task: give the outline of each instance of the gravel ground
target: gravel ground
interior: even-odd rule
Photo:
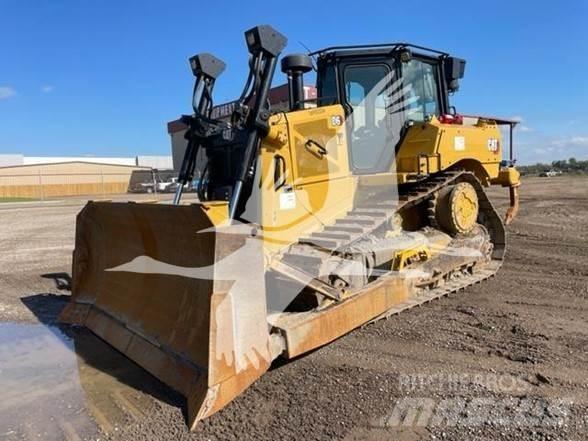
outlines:
[[[360,440],[587,440],[588,421],[588,178],[557,177],[548,179],[530,178],[523,181],[521,213],[509,230],[509,250],[504,267],[495,278],[448,297],[357,330],[339,340],[292,363],[280,363],[220,413],[202,422],[194,434],[185,429],[182,398],[129,362],[120,359],[84,332],[65,328],[48,328],[77,353],[80,386],[75,399],[63,394],[64,409],[71,409],[77,420],[49,415],[47,421],[59,420],[54,433],[38,422],[44,420],[14,397],[14,408],[22,408],[22,420],[6,431],[0,415],[0,439],[42,439],[176,440],[266,440],[329,439]],[[66,276],[70,269],[75,217],[79,203],[18,208],[0,206],[0,306],[0,321],[30,326],[52,323],[68,296]],[[505,190],[492,188],[489,193],[502,212],[507,202]],[[0,327],[0,387],[3,381],[2,348],[10,346]],[[399,410],[421,409],[412,422]],[[56,392],[48,388],[44,395],[54,400]],[[81,415],[90,414],[93,427]],[[22,344],[13,351],[23,354]],[[91,353],[100,346],[100,356]],[[51,405],[45,412],[55,412]]]

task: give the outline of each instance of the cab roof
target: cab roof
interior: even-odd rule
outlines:
[[[387,55],[391,53],[405,48],[410,49],[415,49],[423,55],[435,56],[442,58],[449,57],[449,53],[409,43],[401,42],[396,43],[374,44],[341,46],[335,46],[329,47],[312,52],[308,55],[323,57],[329,55],[336,57],[362,55]]]

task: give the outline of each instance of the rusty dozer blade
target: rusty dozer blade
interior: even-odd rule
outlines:
[[[125,355],[186,397],[189,427],[193,429],[198,421],[215,413],[238,395],[267,370],[271,364],[270,344],[263,277],[238,278],[250,280],[243,286],[232,282],[234,274],[246,271],[253,274],[257,264],[263,274],[263,257],[260,241],[245,234],[229,234],[215,229],[209,207],[197,204],[182,206],[90,202],[78,215],[73,266],[72,299],[60,316],[61,321],[85,326]]]

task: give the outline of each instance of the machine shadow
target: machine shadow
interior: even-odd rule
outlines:
[[[182,409],[185,418],[186,399],[156,378],[85,328],[63,324],[58,321],[59,314],[69,301],[70,296],[47,293],[40,293],[21,298],[22,303],[34,314],[36,318],[69,347],[75,352],[78,368],[79,379],[83,390],[88,391],[95,387],[95,382],[90,367],[113,378],[112,384],[121,383],[165,403]],[[92,393],[86,393],[87,398],[91,397]]]

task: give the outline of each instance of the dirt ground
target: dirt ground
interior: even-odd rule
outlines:
[[[185,427],[182,398],[83,330],[55,327],[55,318],[67,299],[75,216],[81,207],[80,203],[0,207],[0,439],[91,440],[295,440],[299,439],[388,440],[587,440],[588,422],[588,178],[526,178],[521,189],[521,212],[509,229],[507,260],[496,278],[440,300],[359,329],[325,347],[291,363],[279,363],[225,409],[202,423],[193,434]],[[415,419],[416,424],[397,424],[398,409],[413,409],[417,402],[434,406],[436,418]],[[489,194],[503,213],[508,199],[505,189],[492,188]]]

